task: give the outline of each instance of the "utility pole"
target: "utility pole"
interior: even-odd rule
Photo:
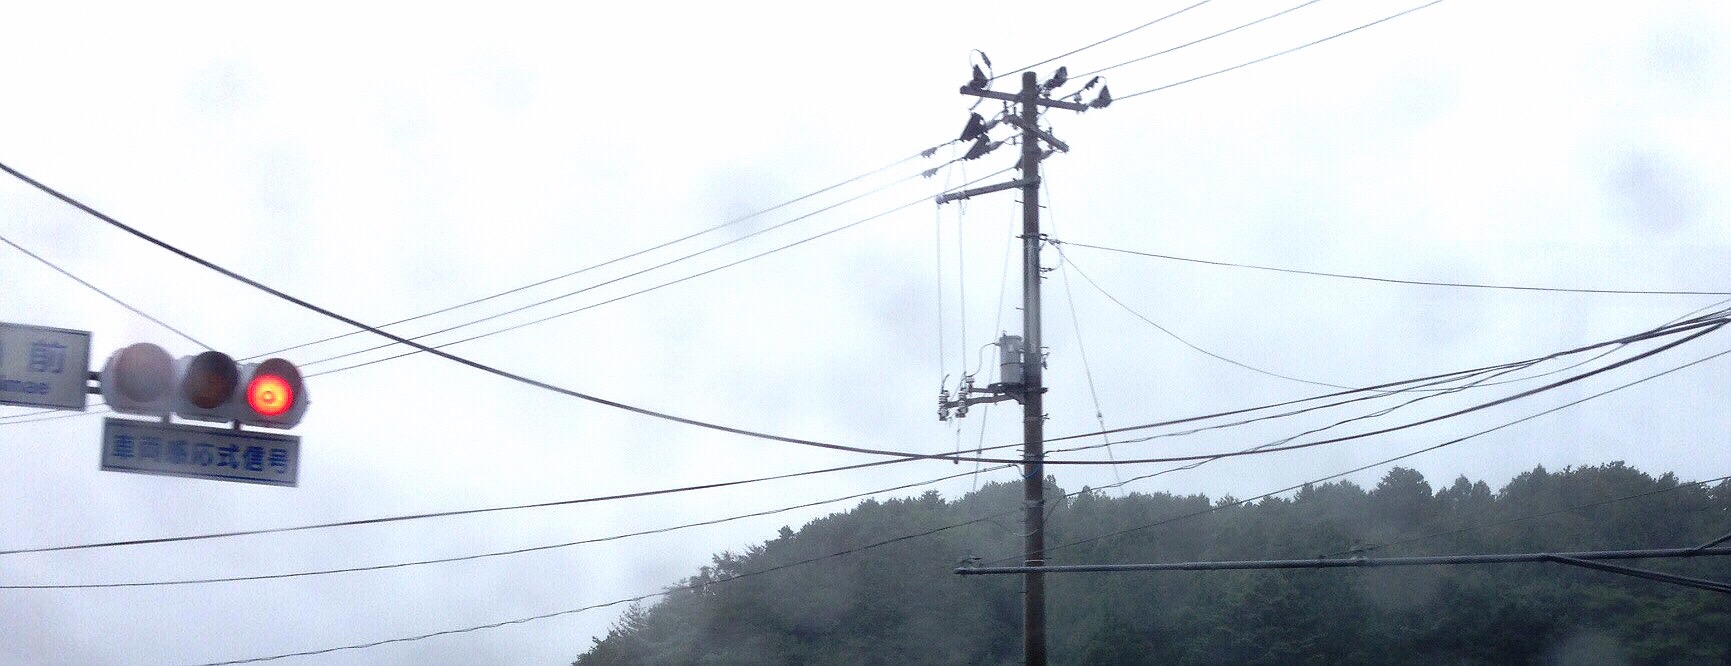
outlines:
[[[1006,112],[1002,120],[1021,129],[1020,179],[939,196],[938,204],[987,193],[1020,188],[1022,196],[1023,218],[1023,336],[1004,336],[1000,341],[1001,381],[983,389],[974,389],[972,377],[964,377],[955,400],[950,400],[947,388],[940,391],[940,420],[948,420],[951,408],[964,417],[969,405],[1015,399],[1023,405],[1024,561],[1024,602],[1023,625],[1025,665],[1045,666],[1047,659],[1044,571],[1045,562],[1043,441],[1044,437],[1043,384],[1044,355],[1041,333],[1041,279],[1040,253],[1044,239],[1040,231],[1039,205],[1040,161],[1051,152],[1042,150],[1042,142],[1067,153],[1069,146],[1038,126],[1041,106],[1079,111],[1109,105],[1111,97],[1104,87],[1095,102],[1068,101],[1050,99],[1047,95],[1065,83],[1066,75],[1062,66],[1043,86],[1032,71],[1022,73],[1020,94],[999,93],[986,88],[989,82],[976,67],[973,81],[959,90],[962,94],[1013,102],[1018,106],[1015,113]],[[963,140],[978,139],[968,155],[975,159],[998,146],[985,135],[997,122],[986,123],[976,114],[964,131]],[[1082,89],[1092,88],[1097,78]]]

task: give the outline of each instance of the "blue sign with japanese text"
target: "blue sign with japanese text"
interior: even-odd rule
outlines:
[[[103,426],[101,470],[118,471],[222,480],[293,487],[297,485],[300,437],[290,435],[128,419],[106,418]]]

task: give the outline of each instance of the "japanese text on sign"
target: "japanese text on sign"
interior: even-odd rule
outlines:
[[[89,332],[0,322],[0,404],[78,410],[85,409],[90,337]]]
[[[288,435],[123,419],[108,418],[104,423],[102,445],[102,469],[289,486],[296,485],[299,457],[299,437]]]

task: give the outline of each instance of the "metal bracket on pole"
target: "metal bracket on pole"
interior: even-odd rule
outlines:
[[[1033,134],[1054,147],[1063,152],[1069,152],[1069,146],[1064,142],[1047,132],[1036,127],[1031,127],[1025,126],[1022,120],[1018,116],[1008,115],[1003,119],[1008,123],[1025,130]]]
[[[956,192],[952,192],[939,195],[935,199],[939,205],[952,201],[967,199],[976,196],[1006,190],[1026,187],[1030,185],[1035,185],[1039,182],[1037,178],[1023,179]]]

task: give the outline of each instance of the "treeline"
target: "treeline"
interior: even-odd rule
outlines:
[[[1048,574],[1051,661],[1056,664],[1731,664],[1731,596],[1554,564],[1508,564],[1332,570]],[[867,501],[738,553],[722,553],[675,592],[649,607],[633,607],[574,664],[581,666],[624,664],[1020,664],[1020,577],[955,575],[950,571],[962,558],[1010,556],[1020,550],[1019,485],[993,484],[951,502],[931,491],[917,498]],[[1437,490],[1411,469],[1394,468],[1371,490],[1346,482],[1308,486],[1292,496],[1238,505],[1233,498],[1088,492],[1052,504],[1047,545],[1078,544],[1051,552],[1052,564],[1600,550],[1694,546],[1731,531],[1731,483],[1691,484],[1615,464],[1524,473],[1497,491],[1462,477]],[[1636,561],[1624,564],[1731,582],[1731,557]],[[754,574],[890,539],[938,530],[931,534],[807,564]]]

